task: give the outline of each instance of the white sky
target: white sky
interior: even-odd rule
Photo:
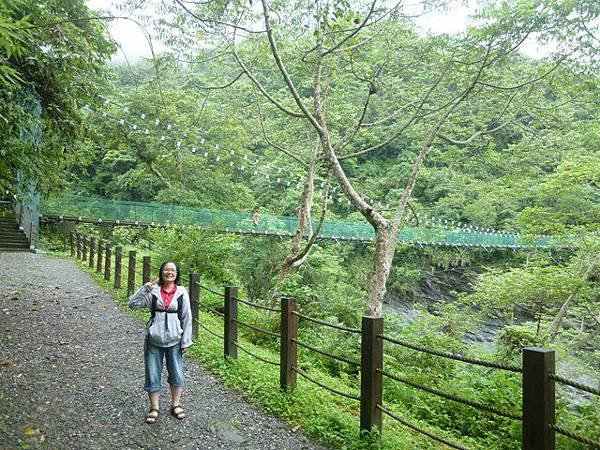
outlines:
[[[130,20],[113,20],[110,26],[110,32],[121,48],[114,56],[112,62],[121,63],[125,60],[124,53],[130,62],[143,58],[151,58],[151,52],[147,41],[140,27]],[[447,14],[430,14],[416,20],[418,26],[422,28],[423,32],[442,33],[455,33],[463,30],[467,27],[469,7],[453,7]],[[116,15],[123,15],[113,9],[111,0],[87,0],[87,5],[92,9],[99,9],[110,10]],[[534,42],[526,42],[522,49],[524,53],[530,56],[539,56],[543,50]],[[167,49],[153,39],[154,52],[159,53]]]

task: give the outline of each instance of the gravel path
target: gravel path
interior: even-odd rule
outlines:
[[[0,253],[0,448],[113,449],[241,449],[322,449],[277,419],[244,401],[239,393],[229,391],[194,360],[186,359],[186,386],[182,400],[189,417],[181,422],[168,415],[169,400],[164,375],[161,414],[156,424],[147,426],[142,420],[147,409],[147,396],[142,390],[144,376],[142,346],[144,325],[117,307],[112,296],[93,282],[73,261],[49,258],[28,253]]]

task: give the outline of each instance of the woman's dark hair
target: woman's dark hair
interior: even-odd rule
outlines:
[[[158,277],[159,279],[158,283],[161,287],[163,284],[163,277],[162,279],[163,270],[166,264],[170,263],[174,264],[177,272],[176,273],[175,285],[180,285],[180,269],[178,264],[173,261],[168,261],[168,260],[164,262],[160,265]]]

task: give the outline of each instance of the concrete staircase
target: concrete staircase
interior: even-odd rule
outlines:
[[[30,247],[29,242],[24,232],[19,229],[18,223],[12,210],[8,205],[2,204],[0,206],[0,252],[26,252],[30,251]]]

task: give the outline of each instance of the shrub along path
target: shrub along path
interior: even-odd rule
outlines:
[[[168,384],[164,373],[160,416],[156,424],[148,425],[142,422],[147,409],[147,396],[142,390],[144,376],[143,359],[143,324],[118,308],[112,295],[101,288],[72,261],[25,253],[0,253],[0,448],[155,449],[175,448],[180,449],[313,449],[322,448],[290,429],[287,425],[244,401],[241,394],[225,389],[215,377],[203,370],[196,360],[185,359],[187,383],[182,400],[189,416],[180,422],[169,416]]]

